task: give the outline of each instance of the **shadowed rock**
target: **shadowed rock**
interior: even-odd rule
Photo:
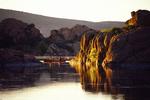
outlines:
[[[126,22],[128,25],[143,26],[150,26],[150,12],[147,10],[137,10],[139,11],[134,12],[136,11],[131,12],[131,15],[133,17]]]
[[[132,18],[128,21],[127,20],[128,26],[121,28],[114,28],[107,32],[101,33],[96,33],[92,35],[90,34],[86,34],[86,33],[82,35],[80,43],[80,50],[79,52],[74,59],[70,61],[70,64],[74,66],[75,68],[80,74],[82,84],[85,89],[96,91],[100,89],[98,84],[102,84],[104,85],[100,85],[105,87],[104,84],[110,85],[111,84],[111,80],[112,72],[116,71],[116,69],[122,69],[127,70],[124,75],[128,74],[129,70],[134,75],[131,70],[142,72],[140,71],[144,70],[148,70],[149,72],[150,66],[149,68],[150,62],[150,33],[150,28],[149,21],[150,21],[149,17],[150,11],[140,10],[139,11],[130,13],[132,14]],[[126,78],[129,76],[124,76],[122,77]],[[148,83],[150,82],[146,82],[144,83]]]
[[[71,28],[62,28],[58,30],[52,30],[51,33],[50,37],[48,38],[49,42],[50,40],[48,48],[45,54],[46,55],[67,55],[65,56],[69,55],[73,55],[77,54],[78,51],[79,53],[80,44],[79,42],[81,37],[83,33],[94,33],[97,31],[92,29],[91,29],[84,25],[77,25]]]
[[[40,32],[37,28],[36,29],[34,24],[28,24],[16,19],[11,18],[7,18],[9,19],[6,19],[1,22],[0,23],[0,48],[12,48],[18,50],[19,50],[30,53],[36,53],[36,50],[35,49],[38,44],[43,38],[43,37]]]

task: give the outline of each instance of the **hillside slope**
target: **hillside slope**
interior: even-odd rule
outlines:
[[[38,15],[33,14],[29,13],[22,12],[10,10],[0,9],[0,21],[4,20],[2,19],[10,18],[14,18],[30,24],[32,23],[36,24],[35,25],[45,37],[48,37],[50,35],[50,31],[55,29],[59,29],[63,27],[67,27],[70,28],[76,25],[76,24],[85,25],[96,30],[102,29],[104,28],[121,27],[125,24],[122,22],[113,21],[99,22],[90,22],[86,21],[74,20],[58,18],[49,17]]]

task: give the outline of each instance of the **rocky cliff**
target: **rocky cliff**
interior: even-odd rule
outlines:
[[[150,23],[149,25],[150,19],[150,12],[145,10],[139,10],[135,12],[131,12],[132,18],[127,21],[127,25],[125,27],[121,28],[114,28],[110,30],[104,31],[106,32],[101,32],[93,34],[88,34],[86,33],[82,35],[80,43],[80,50],[76,57],[70,61],[70,64],[73,65],[80,74],[81,78],[81,82],[82,82],[84,87],[93,88],[94,88],[94,91],[97,90],[99,82],[103,82],[105,85],[105,82],[110,83],[110,79],[112,71],[113,70],[117,68],[137,69],[137,68],[141,69],[145,69],[145,65],[146,67],[150,64],[150,33]]]
[[[137,10],[139,11],[134,12],[136,11],[132,11],[131,14],[132,18],[130,19],[126,22],[128,25],[141,26],[150,26],[150,12],[146,10]]]
[[[127,24],[125,27],[121,28],[114,28],[111,30],[103,32],[93,34],[93,35],[86,34],[82,35],[80,43],[80,51],[77,56],[77,58],[80,54],[80,57],[86,58],[84,61],[85,62],[90,61],[88,60],[98,59],[98,63],[102,64],[103,68],[107,66],[107,64],[118,63],[136,63],[134,64],[141,63],[149,63],[150,61],[149,57],[150,54],[149,49],[150,51],[149,45],[150,47],[150,39],[149,41],[150,33],[150,24],[149,26],[150,18],[150,12],[145,10],[139,10],[135,12],[131,12],[132,18],[130,19],[126,22]]]
[[[129,28],[128,31],[124,31],[122,34],[118,35],[115,36],[111,38],[110,42],[109,47],[106,53],[106,56],[103,62],[103,66],[107,66],[108,65],[112,66],[114,63],[114,66],[118,64],[120,64],[124,66],[129,66],[133,67],[140,66],[144,64],[149,64],[150,62],[150,42],[149,38],[150,36],[150,12],[145,10],[137,10],[139,11],[134,11],[131,13],[132,17],[132,18],[127,21],[127,27]],[[132,23],[129,22],[133,20],[135,21]],[[122,30],[126,30],[124,29],[122,28]],[[131,25],[133,26],[130,26]]]

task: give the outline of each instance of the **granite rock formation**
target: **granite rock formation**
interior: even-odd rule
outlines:
[[[150,69],[149,65],[150,63],[150,34],[150,26],[149,24],[150,20],[149,18],[150,12],[145,10],[140,10],[136,12],[132,12],[132,17],[131,19],[127,21],[127,26],[126,26],[122,28],[114,28],[108,31],[96,33],[91,35],[86,33],[82,35],[80,43],[80,50],[76,57],[70,61],[70,63],[80,74],[82,85],[84,87],[91,90],[98,91],[100,87],[99,84],[103,84],[106,89],[111,83],[111,81],[112,71],[116,69],[124,69],[129,70],[131,69],[135,71],[137,70],[140,71],[144,69],[145,70]]]
[[[66,56],[73,55],[77,54],[77,53],[79,50],[80,44],[79,42],[81,37],[83,33],[95,33],[96,31],[96,30],[86,27],[88,26],[82,25],[77,25],[71,28],[62,28],[58,30],[52,30],[51,33],[50,37],[48,37],[49,43],[48,49],[47,50],[45,54],[45,55],[49,55]]]
[[[9,19],[6,19],[0,22],[0,48],[8,48],[24,51],[26,53],[36,53],[36,47],[38,44],[43,38],[43,37],[40,32],[35,26],[34,24],[28,24],[16,19],[11,18],[7,18]]]
[[[132,18],[130,19],[126,22],[128,25],[141,26],[141,27],[144,26],[142,27],[146,26],[144,27],[149,26],[150,26],[150,12],[146,10],[137,10],[139,11],[134,12],[136,11],[132,11],[131,14]]]

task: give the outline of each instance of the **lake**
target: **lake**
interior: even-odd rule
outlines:
[[[100,84],[96,85],[96,89],[95,90],[93,84],[91,89],[91,84],[86,85],[86,88],[85,86],[81,81],[81,77],[82,76],[77,73],[76,73],[75,69],[70,66],[69,64],[65,63],[51,63],[43,70],[38,72],[38,75],[36,71],[36,74],[34,74],[38,76],[34,80],[25,80],[28,81],[32,81],[34,82],[26,82],[29,84],[25,85],[20,85],[19,81],[14,83],[16,84],[11,84],[9,81],[9,85],[7,85],[3,88],[2,89],[3,85],[0,85],[1,86],[0,95],[0,100],[149,100],[150,98],[150,80],[149,75],[150,75],[149,71],[136,71],[132,70],[128,71],[117,71],[117,70],[112,73],[111,82],[111,84],[103,85],[105,84]],[[18,81],[17,79],[14,81]]]

